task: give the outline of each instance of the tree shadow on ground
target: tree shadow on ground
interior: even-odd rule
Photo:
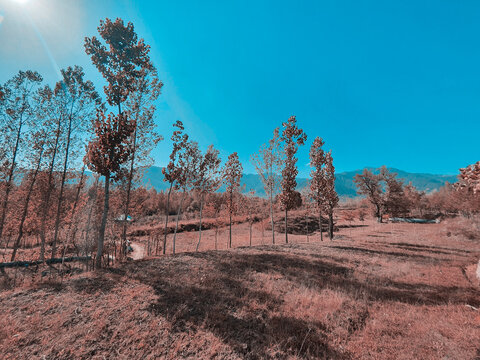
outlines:
[[[472,253],[473,252],[469,250],[450,248],[447,247],[431,246],[417,244],[413,244],[404,242],[395,242],[393,243],[389,243],[390,245],[395,246],[402,247],[406,247],[416,249],[414,248],[423,249],[435,249],[453,252],[456,252],[468,254]]]
[[[393,252],[363,248],[358,247],[344,246],[329,246],[330,248],[335,249],[352,252],[356,252],[368,254],[384,255],[403,258],[407,258],[413,260],[419,260],[423,262],[427,260],[430,262],[441,262],[445,260],[434,257],[424,255],[407,253],[397,252]]]
[[[429,305],[462,304],[467,303],[475,306],[480,304],[480,297],[474,288],[453,286],[436,286],[420,283],[411,284],[399,282],[386,278],[373,276],[364,281],[357,279],[353,276],[353,269],[326,261],[330,256],[326,255],[323,260],[310,260],[305,257],[265,253],[267,254],[247,254],[234,256],[226,261],[221,261],[216,265],[220,271],[234,276],[246,271],[265,272],[276,272],[282,274],[284,278],[298,284],[310,287],[339,289],[355,298],[364,297],[371,301],[397,301],[413,305],[420,305],[425,304]]]
[[[325,326],[321,322],[308,321],[288,316],[280,316],[278,310],[282,301],[269,292],[249,287],[237,277],[229,273],[217,272],[213,274],[207,270],[192,275],[191,283],[176,282],[168,268],[162,268],[162,277],[155,276],[147,270],[137,279],[153,287],[158,297],[157,301],[149,305],[148,310],[157,315],[165,317],[171,324],[171,332],[191,332],[200,327],[215,334],[225,344],[229,345],[239,357],[251,359],[273,358],[274,351],[280,351],[281,357],[296,356],[307,358],[325,358],[346,359],[351,357],[347,354],[333,349],[329,343]],[[219,261],[219,257],[212,257]],[[206,256],[211,260],[212,256]]]
[[[437,254],[455,256],[468,257],[468,254],[464,253],[460,253],[453,251],[438,250],[426,248],[422,248],[406,246],[394,245],[390,245],[386,244],[386,245],[399,249],[411,251],[416,252],[422,252],[432,254]]]
[[[320,290],[325,288],[337,290],[347,294],[358,303],[392,301],[415,305],[469,304],[475,306],[480,306],[480,298],[476,289],[465,287],[434,286],[420,283],[409,284],[375,276],[362,280],[354,277],[353,269],[330,261],[328,255],[322,259],[278,251],[274,252],[210,252],[186,254],[187,258],[176,258],[177,265],[159,259],[137,263],[132,275],[135,279],[151,286],[159,298],[147,308],[153,313],[167,318],[172,323],[172,332],[188,332],[200,327],[212,332],[240,356],[246,358],[270,358],[272,349],[278,349],[282,354],[312,358],[347,358],[351,355],[334,348],[328,340],[328,330],[321,322],[303,320],[281,312],[282,296],[264,289],[261,282],[256,281],[251,275],[258,273],[280,276],[292,284]],[[189,276],[187,281],[179,280],[178,274]],[[202,266],[190,266],[191,262],[201,263]],[[275,281],[273,276],[269,281]]]
[[[70,280],[69,284],[74,291],[78,293],[94,294],[98,292],[106,293],[111,291],[115,287],[118,285],[118,281],[110,277],[101,274],[90,277],[84,277],[76,279]]]

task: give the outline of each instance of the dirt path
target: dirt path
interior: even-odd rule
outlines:
[[[130,244],[133,249],[133,252],[132,252],[128,255],[135,260],[142,259],[143,259],[145,254],[145,250],[144,246],[138,243],[133,243],[133,242]]]

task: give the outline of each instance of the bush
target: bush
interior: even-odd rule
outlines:
[[[458,217],[446,220],[447,224],[446,228],[447,230],[447,236],[459,236],[465,238],[469,240],[476,241],[480,242],[480,216],[467,218],[465,217]]]

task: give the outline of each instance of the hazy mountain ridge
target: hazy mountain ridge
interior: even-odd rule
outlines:
[[[452,183],[457,181],[457,175],[430,174],[426,173],[410,173],[399,169],[389,168],[390,171],[398,174],[398,178],[402,179],[406,185],[411,182],[418,190],[429,192],[437,190],[447,182]],[[364,169],[354,170],[355,171],[341,172],[336,174],[336,189],[339,196],[349,197],[353,197],[357,196],[356,187],[353,181],[355,175],[362,172]],[[154,166],[146,170],[143,182],[144,185],[152,187],[158,191],[168,190],[169,184],[163,181],[163,175],[160,167]],[[265,192],[260,177],[256,174],[243,174],[242,181],[242,186],[245,186],[244,191],[247,192],[253,189],[258,196],[264,196]],[[303,178],[297,178],[297,189],[303,189],[307,184],[309,179]],[[374,172],[378,172],[378,169],[372,168],[367,168]],[[219,191],[223,191],[222,187]]]

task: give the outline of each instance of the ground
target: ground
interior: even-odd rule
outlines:
[[[133,260],[137,260],[141,259],[145,257],[145,250],[144,246],[140,243],[131,243],[130,247],[131,246],[133,250],[129,255]]]
[[[479,239],[468,239],[451,230],[452,223],[428,224],[377,224],[368,221],[341,228],[334,241],[319,241],[319,235],[290,237],[290,244],[268,245],[269,234],[265,232],[262,238],[257,225],[253,244],[263,241],[264,245],[248,247],[248,224],[236,225],[234,246],[243,246],[232,250],[205,250],[214,247],[213,229],[202,236],[201,251],[131,261],[97,273],[83,273],[60,280],[56,279],[0,292],[0,353],[6,359],[31,358],[61,359],[80,358],[87,359],[176,358],[261,359],[311,358],[346,359],[473,359],[480,357],[480,287],[475,275],[475,265],[480,256]],[[198,233],[181,233],[177,240],[177,249],[187,251],[194,248]],[[133,253],[139,254],[147,248],[143,239]],[[226,247],[226,229],[222,229],[221,244]],[[277,243],[285,242],[283,236],[277,233]]]

